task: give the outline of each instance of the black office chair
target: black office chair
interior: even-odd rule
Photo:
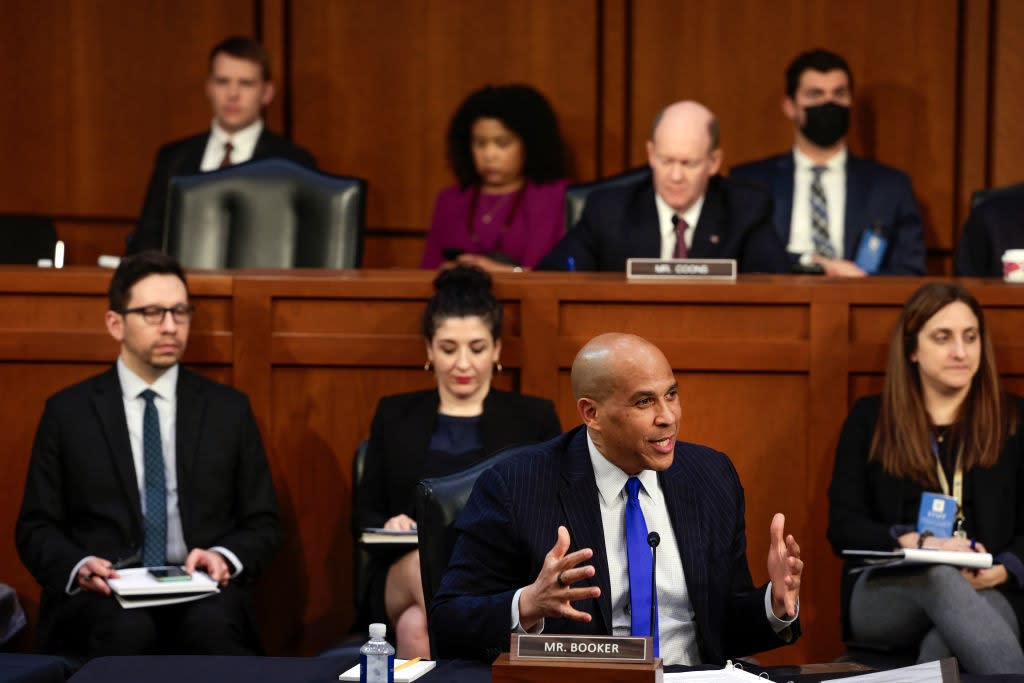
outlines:
[[[53,259],[57,237],[54,222],[50,217],[16,214],[1,214],[0,219],[0,263],[36,265],[40,259]]]
[[[566,190],[565,203],[565,227],[568,231],[577,223],[585,207],[587,197],[593,190],[601,190],[635,183],[650,178],[651,170],[647,164],[643,166],[627,170],[614,176],[587,183],[570,185]]]
[[[1015,195],[1024,193],[1024,182],[1011,185],[998,187],[979,189],[972,193],[971,202],[971,208],[973,209],[990,200],[999,197],[1009,195]]]
[[[289,160],[275,158],[255,161],[208,173],[171,178],[163,247],[166,252],[176,257],[186,268],[356,268],[360,266],[365,215],[366,182],[359,178],[335,176],[311,170]]]
[[[486,460],[464,470],[447,476],[425,479],[418,482],[415,504],[417,522],[421,577],[427,614],[440,584],[442,576],[448,565],[457,537],[454,524],[466,503],[478,477],[486,470],[519,451],[518,446],[501,450]]]

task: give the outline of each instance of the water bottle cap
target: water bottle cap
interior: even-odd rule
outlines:
[[[373,623],[369,625],[369,636],[372,638],[379,638],[383,639],[386,634],[386,624],[380,623]]]

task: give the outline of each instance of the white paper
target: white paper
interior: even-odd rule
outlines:
[[[953,566],[977,569],[991,568],[994,559],[990,553],[907,548],[893,551],[849,550],[843,550],[844,557],[851,557],[865,560],[869,565],[863,568],[903,566],[918,564],[945,564]]]
[[[169,596],[202,593],[214,593],[219,591],[218,584],[214,581],[204,572],[198,570],[193,573],[191,580],[183,581],[159,581],[148,573],[148,569],[143,567],[116,570],[120,577],[106,580],[115,594],[126,596]]]
[[[828,683],[832,681],[854,681],[858,683],[931,683],[944,680],[942,673],[940,660],[894,669],[834,679],[823,680],[822,683]]]
[[[114,596],[123,609],[133,609],[151,607],[157,607],[200,600],[221,592],[217,590],[212,592],[196,593],[187,594],[182,596],[148,598],[127,600],[116,594]]]
[[[401,670],[396,670],[408,660],[399,659],[395,658],[394,663],[395,668],[394,679],[394,683],[410,683],[434,668],[437,662],[430,660],[421,660]],[[357,664],[338,676],[338,680],[343,681],[360,681],[360,665]]]

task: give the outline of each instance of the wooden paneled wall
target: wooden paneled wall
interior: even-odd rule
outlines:
[[[366,266],[417,266],[435,194],[452,180],[444,158],[444,135],[451,112],[468,92],[488,83],[531,82],[548,95],[560,117],[577,179],[588,180],[643,162],[643,143],[656,110],[681,97],[703,100],[721,117],[727,165],[789,148],[793,131],[780,112],[784,67],[797,52],[815,46],[831,47],[848,57],[857,82],[851,149],[910,172],[925,216],[933,272],[945,272],[974,188],[1020,181],[1024,138],[1020,125],[1024,4],[1007,0],[864,0],[859,2],[734,0],[493,0],[389,0],[211,0],[207,2],[103,0],[0,0],[0,152],[7,161],[0,171],[0,211],[55,215],[72,263],[93,263],[99,253],[119,253],[139,209],[155,150],[163,142],[204,129],[210,120],[202,89],[208,47],[227,34],[259,35],[271,50],[279,95],[268,110],[268,122],[314,152],[325,170],[367,177],[370,187]]]

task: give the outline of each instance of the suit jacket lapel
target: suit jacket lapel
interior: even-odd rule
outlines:
[[[869,227],[868,222],[867,206],[869,178],[864,174],[861,160],[848,154],[846,165],[846,192],[844,226],[843,232],[844,251],[843,258],[853,260],[856,256],[856,252],[861,235],[865,229]]]
[[[774,216],[775,228],[784,246],[788,247],[790,236],[793,206],[795,162],[792,153],[779,157],[777,170],[773,175],[773,183],[772,194],[775,201]]]
[[[170,176],[179,175],[189,175],[199,173],[203,157],[210,138],[209,134],[196,139],[196,143],[183,148],[179,163],[176,168],[171,170]]]
[[[627,233],[624,237],[627,250],[625,253],[626,257],[653,258],[660,258],[661,244],[661,234],[655,199],[655,195],[652,183],[649,181],[641,184],[630,205],[627,217]]]
[[[517,442],[517,434],[508,434],[510,426],[514,429],[517,425],[509,422],[509,415],[506,406],[505,396],[499,391],[492,387],[485,398],[483,410],[480,420],[480,427],[483,451],[485,455],[493,454],[508,444]]]
[[[720,234],[726,223],[723,218],[724,206],[721,185],[722,180],[720,176],[711,177],[704,197],[704,201],[692,239],[688,255],[693,258],[713,258],[717,256],[720,246],[724,241],[724,236]]]
[[[678,546],[688,593],[698,625],[698,634],[707,632],[708,595],[707,556],[708,540],[706,536],[711,524],[703,519],[697,493],[699,482],[688,481],[681,463],[682,456],[678,445],[674,461],[669,469],[659,474],[659,479]]]
[[[599,625],[599,632],[611,633],[612,622],[611,615],[610,582],[606,558],[606,553],[598,492],[588,449],[585,428],[579,428],[569,444],[563,464],[562,481],[559,497],[569,528],[571,539],[570,552],[589,547],[594,551],[592,562],[596,571],[592,579],[577,585],[597,585],[602,590],[598,602],[603,625]]]
[[[405,417],[403,424],[403,433],[408,436],[408,442],[403,444],[402,448],[408,448],[410,453],[424,454],[428,451],[430,440],[436,427],[440,401],[439,393],[436,389],[424,391],[415,406]],[[480,428],[483,432],[483,423]],[[412,481],[414,488],[416,482]]]
[[[178,479],[179,499],[179,509],[184,527],[186,507],[182,499],[189,488],[182,485],[190,480],[189,476],[192,471],[198,452],[205,409],[205,394],[195,375],[180,365],[177,389],[176,427],[175,431],[176,447],[176,470]]]
[[[108,444],[115,471],[134,515],[136,528],[141,535],[142,523],[142,511],[137,478],[125,414],[122,391],[115,366],[97,378],[95,390],[92,400]]]

